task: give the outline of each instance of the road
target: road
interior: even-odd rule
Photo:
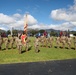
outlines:
[[[21,63],[7,64],[0,64],[0,75],[76,75],[76,59],[69,59],[67,60],[59,60],[55,61],[57,60],[53,61],[49,61],[35,62]]]

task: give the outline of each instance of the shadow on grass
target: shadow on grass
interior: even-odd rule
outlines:
[[[71,49],[75,50],[75,48],[73,46]]]
[[[21,53],[24,53],[31,50],[32,48],[32,47],[31,45],[28,49],[27,51],[26,49],[21,51]]]
[[[54,48],[59,48],[56,46],[54,46]]]
[[[54,48],[58,48],[63,49],[63,47],[61,46],[57,47],[59,46],[54,46]]]
[[[65,49],[70,49],[67,47],[65,47]]]

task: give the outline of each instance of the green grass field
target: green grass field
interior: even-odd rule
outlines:
[[[18,63],[31,62],[44,61],[57,60],[71,59],[75,59],[76,57],[76,50],[70,49],[66,49],[56,48],[54,47],[55,46],[55,42],[54,42],[54,46],[52,47],[53,48],[42,47],[38,48],[40,49],[40,52],[39,53],[35,53],[34,46],[33,47],[34,43],[33,44],[34,37],[30,37],[29,39],[31,40],[30,45],[32,46],[30,50],[27,52],[22,52],[24,53],[20,54],[19,53],[17,49],[12,49],[6,50],[2,49],[0,52],[0,64],[14,63]],[[24,49],[22,50],[24,51]]]

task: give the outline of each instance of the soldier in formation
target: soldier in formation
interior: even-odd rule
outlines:
[[[0,50],[3,48],[1,48],[3,41],[3,39],[0,34]]]
[[[34,42],[35,52],[38,53],[39,51],[39,37],[36,37],[35,41]]]

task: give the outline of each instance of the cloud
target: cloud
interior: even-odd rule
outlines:
[[[59,20],[60,22],[60,20],[69,21],[76,21],[75,16],[76,18],[76,13],[74,12],[70,12],[74,10],[69,11],[71,10],[59,9],[55,9],[57,10],[53,10],[51,13],[51,17],[55,20]]]
[[[41,23],[42,24],[35,24],[31,26],[29,26],[29,28],[36,29],[48,29],[50,28],[46,25]]]
[[[2,13],[0,13],[0,24],[7,24],[15,22],[15,20],[11,17],[7,15],[5,15]]]
[[[4,27],[0,27],[1,30],[6,30],[6,28]]]
[[[2,13],[0,13],[0,28],[4,26],[5,28],[7,26],[9,30],[11,27],[17,28],[21,28],[24,27],[24,23],[26,19],[26,18],[25,14],[22,15],[18,13],[11,15],[6,15]],[[37,20],[31,15],[29,13],[27,18],[28,20],[28,25],[32,25],[37,24]]]
[[[30,26],[27,28],[34,29],[40,29],[40,26],[37,24]]]
[[[50,29],[61,30],[65,31],[65,30],[69,31],[67,30],[71,30],[76,27],[73,25],[71,24],[73,23],[68,22],[64,22],[66,23],[58,24],[54,25],[54,24],[47,25],[43,24],[36,24],[28,27],[28,28],[35,29]]]
[[[76,0],[74,0],[74,5],[72,7],[71,5],[69,9],[75,11],[76,11]],[[72,11],[71,10],[71,12],[72,12]]]
[[[17,13],[12,16],[15,18],[21,18],[21,15],[18,13]]]
[[[70,22],[70,23],[76,27],[76,22]]]
[[[39,23],[37,21],[33,16],[29,15],[28,14],[27,20],[28,18],[28,23],[29,25],[33,25]]]
[[[71,24],[73,23],[68,22],[63,23],[58,25],[50,25],[50,28],[52,28],[56,30],[64,30],[62,31],[68,30],[72,30],[75,26]]]
[[[76,29],[76,18],[75,20],[76,16],[76,0],[74,0],[74,5],[73,6],[69,6],[69,8],[67,9],[62,9],[64,8],[60,9],[52,10],[52,11],[50,15],[51,18],[57,21],[69,22],[68,23],[70,24],[65,25],[65,23],[64,23],[60,25],[55,27],[60,27],[57,29],[61,28],[59,29],[65,29],[63,30],[67,29],[65,30],[74,28],[75,27]],[[71,26],[72,28],[70,28]],[[64,26],[64,27],[63,28],[63,26]]]
[[[18,12],[22,12],[22,10],[21,9],[17,9]]]
[[[39,23],[35,17],[34,17],[30,14],[29,13],[27,18],[28,22],[28,28],[37,29],[49,29],[64,30],[69,30],[67,29],[71,30],[76,28],[76,18],[75,20],[76,16],[76,0],[74,0],[74,5],[68,7],[70,8],[67,9],[63,8],[52,10],[50,14],[50,17],[55,20],[61,23],[62,24],[57,23],[59,24],[50,24],[48,25],[43,23]],[[17,29],[23,29],[26,18],[26,15],[25,14],[21,14],[17,13],[11,15],[7,15],[2,13],[0,13],[0,28],[3,28],[4,30],[7,29],[5,30],[10,29],[12,28],[10,27],[13,27]],[[22,11],[20,9],[17,11]],[[38,6],[36,5],[36,7],[40,7]],[[60,22],[61,20],[62,22],[63,23]],[[45,0],[48,1],[50,0]]]

